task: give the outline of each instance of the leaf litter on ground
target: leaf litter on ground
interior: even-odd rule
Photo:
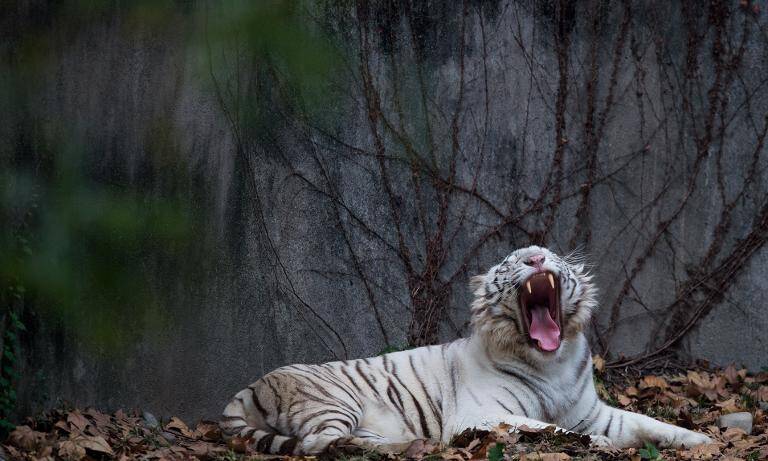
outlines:
[[[712,437],[714,443],[685,449],[662,449],[649,442],[642,448],[617,449],[592,445],[589,436],[558,431],[552,427],[544,429],[516,428],[503,424],[489,430],[469,429],[455,436],[449,445],[417,439],[397,454],[352,447],[335,447],[319,456],[303,458],[323,461],[331,459],[383,461],[416,460],[440,460],[463,461],[479,460],[562,461],[574,459],[613,460],[704,460],[747,461],[768,460],[768,372],[753,374],[733,366],[717,370],[707,368],[666,370],[662,373],[617,372],[606,368],[604,359],[598,358],[595,362],[596,384],[601,397],[620,408],[645,414],[667,422],[706,433]],[[175,416],[161,425],[148,413],[118,411],[109,414],[93,408],[53,410],[18,425],[0,446],[0,458],[26,460],[70,460],[74,461],[107,459],[182,460],[190,459],[231,461],[245,459],[278,460],[292,457],[259,454],[249,439],[236,438],[224,441],[215,421],[200,421],[191,427]],[[753,421],[751,434],[738,427],[717,427],[719,416],[737,412],[750,412]]]

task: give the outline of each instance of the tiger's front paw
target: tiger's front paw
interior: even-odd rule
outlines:
[[[600,435],[590,435],[590,445],[594,447],[611,447],[615,445],[612,440],[606,436]]]
[[[678,428],[678,430],[659,439],[658,442],[659,446],[663,448],[689,448],[704,444],[712,443],[713,442],[711,438],[704,434],[685,429]]]
[[[713,441],[710,437],[704,434],[692,431],[686,431],[682,436],[677,438],[678,445],[683,445],[687,448],[689,448],[703,444],[713,443]]]

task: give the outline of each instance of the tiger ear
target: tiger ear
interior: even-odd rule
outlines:
[[[477,275],[470,278],[470,288],[476,296],[485,296],[485,274],[481,275]]]

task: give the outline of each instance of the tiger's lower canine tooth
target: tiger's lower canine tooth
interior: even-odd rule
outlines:
[[[530,281],[526,282],[527,289],[530,295],[532,292],[532,290]]]
[[[554,289],[555,287],[554,279],[552,274],[548,274],[548,279],[552,288]]]

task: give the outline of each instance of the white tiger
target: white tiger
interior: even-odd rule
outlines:
[[[333,443],[383,448],[398,446],[421,437],[446,442],[466,428],[488,428],[501,423],[538,428],[554,425],[561,429],[590,435],[595,443],[626,447],[651,441],[664,447],[690,447],[711,441],[708,436],[607,405],[598,398],[593,381],[591,354],[583,331],[596,304],[596,291],[583,265],[572,259],[563,259],[544,248],[533,246],[515,251],[485,274],[471,279],[476,298],[472,306],[472,336],[454,342],[388,354],[378,357],[313,365],[291,365],[274,370],[240,392],[225,408],[220,425],[225,435],[252,438],[258,452],[306,454],[319,453]]]

